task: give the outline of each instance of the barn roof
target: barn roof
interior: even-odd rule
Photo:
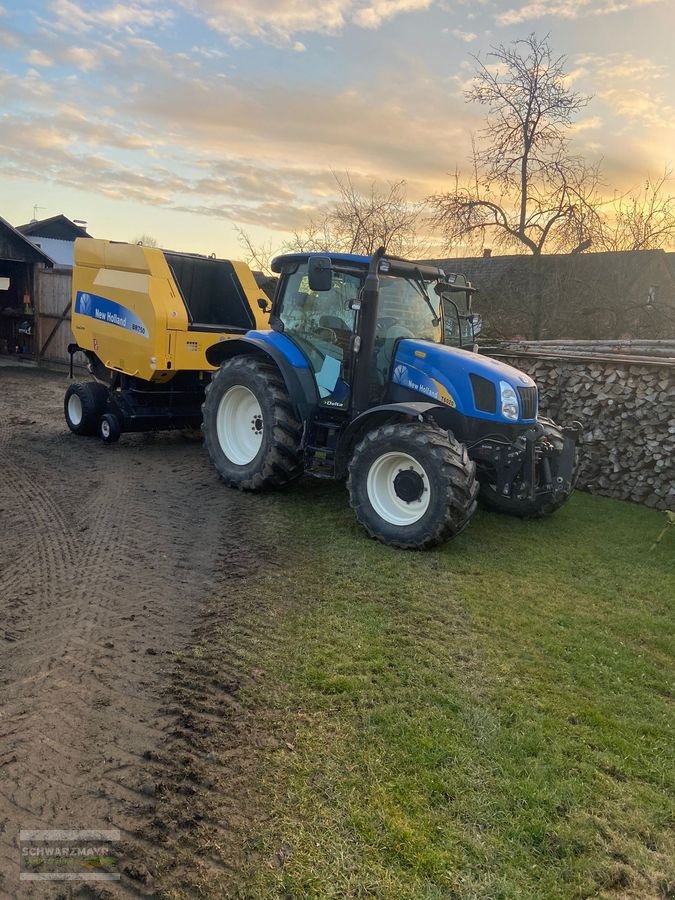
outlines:
[[[53,267],[53,261],[47,254],[37,247],[7,221],[0,216],[0,259],[22,262],[37,263],[43,263],[49,267]]]
[[[441,267],[446,271],[464,274],[478,290],[476,305],[484,317],[485,331],[496,337],[559,338],[622,338],[628,336],[659,338],[673,336],[675,325],[675,255],[658,249],[574,254],[516,255],[425,260]]]
[[[656,264],[672,275],[675,283],[675,253],[666,253],[663,249],[649,250],[607,251],[576,254],[546,254],[538,257],[528,254],[480,257],[466,257],[425,260],[420,262],[443,267],[446,272],[462,273],[474,281],[478,288],[498,285],[506,280],[511,282],[520,278],[528,278],[538,263],[544,276],[553,275],[563,267],[567,269],[572,268],[582,277],[599,277],[612,271],[630,272],[635,279],[648,272]]]
[[[17,230],[28,237],[38,237],[72,241],[79,237],[91,237],[86,230],[62,214],[45,219],[33,221],[23,225],[17,226]]]

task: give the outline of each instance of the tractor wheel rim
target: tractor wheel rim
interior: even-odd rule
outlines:
[[[235,465],[244,466],[253,461],[261,448],[263,437],[263,419],[260,404],[251,390],[242,385],[235,385],[225,392],[218,406],[216,427],[219,444],[226,457]]]
[[[72,424],[76,426],[82,422],[83,412],[82,402],[79,396],[72,394],[69,398],[67,407],[68,411],[68,416]]]
[[[368,472],[367,481],[367,493],[371,504],[376,513],[389,524],[400,526],[406,526],[414,524],[422,518],[428,510],[431,498],[430,482],[426,470],[415,458],[408,454],[400,452],[388,452],[375,459]]]
[[[111,431],[109,422],[107,420],[103,420],[101,424],[101,433],[103,437],[107,439],[110,435]]]

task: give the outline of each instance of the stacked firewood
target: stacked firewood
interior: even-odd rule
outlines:
[[[577,420],[583,425],[583,442],[580,448],[579,486],[595,493],[641,503],[660,509],[675,509],[675,342],[658,341],[640,342],[560,342],[513,342],[488,351],[531,375],[538,385],[540,393],[540,413],[562,424]]]

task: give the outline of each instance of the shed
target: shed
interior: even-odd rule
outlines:
[[[37,341],[35,307],[36,292],[40,272],[49,270],[54,266],[51,258],[0,216],[0,354],[15,353],[23,355],[35,354]]]
[[[35,287],[36,328],[37,340],[34,344],[34,354],[40,359],[53,362],[65,362],[67,357],[67,347],[73,340],[70,326],[71,316],[72,270],[74,262],[74,242],[76,238],[92,236],[85,229],[62,214],[41,220],[35,220],[17,227],[17,231],[52,260],[51,269],[41,268],[37,273]]]

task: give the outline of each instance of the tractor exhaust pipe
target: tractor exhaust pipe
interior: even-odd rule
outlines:
[[[354,345],[355,363],[352,388],[352,410],[357,414],[365,411],[369,405],[369,391],[372,374],[372,363],[377,325],[379,300],[379,279],[378,270],[380,260],[385,252],[385,247],[379,247],[372,256],[362,292],[358,331]]]

